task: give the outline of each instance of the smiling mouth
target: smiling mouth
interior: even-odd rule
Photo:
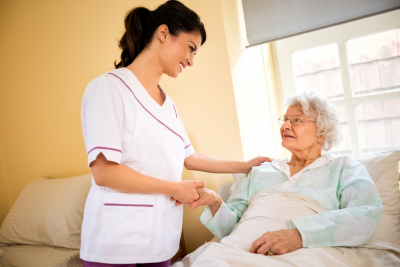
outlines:
[[[187,67],[183,64],[181,62],[180,65],[180,71],[182,72],[183,69]]]
[[[288,138],[296,138],[293,136],[287,135],[283,135],[284,139],[285,137]]]

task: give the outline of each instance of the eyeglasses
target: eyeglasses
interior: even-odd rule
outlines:
[[[309,122],[314,122],[315,124],[315,121],[309,120],[305,120],[298,117],[292,117],[290,120],[284,116],[281,117],[277,119],[279,120],[279,121],[282,126],[286,121],[288,121],[289,120],[292,126],[296,126],[302,123]]]

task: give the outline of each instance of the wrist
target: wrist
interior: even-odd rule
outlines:
[[[218,208],[222,205],[223,201],[221,197],[217,194],[215,194],[215,198],[213,203],[209,205],[211,209],[212,206],[213,208],[218,207]]]
[[[251,161],[243,161],[241,167],[241,173],[247,173],[245,174],[249,173],[250,169],[251,171],[252,166],[250,162]]]
[[[165,181],[165,190],[164,194],[167,195],[173,196],[176,195],[179,190],[178,188],[179,186],[179,182],[175,181]]]

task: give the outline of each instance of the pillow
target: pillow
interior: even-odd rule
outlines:
[[[18,197],[4,221],[0,229],[0,243],[8,245],[20,244],[31,245],[45,245],[75,249],[80,249],[80,236],[83,217],[83,212],[86,199],[91,186],[91,174],[84,175],[67,178],[52,179],[38,178],[27,185],[22,191]]]
[[[383,205],[383,209],[380,221],[376,230],[364,247],[382,249],[386,249],[392,245],[396,246],[398,251],[400,248],[400,220],[399,216],[400,208],[399,173],[398,171],[400,156],[400,150],[391,150],[364,157],[359,160],[367,169],[379,190]]]

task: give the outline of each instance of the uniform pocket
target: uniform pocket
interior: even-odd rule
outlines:
[[[107,192],[103,210],[102,223],[100,237],[101,243],[106,244],[150,244],[152,234],[154,205],[154,195],[150,194],[133,194],[114,192]]]

